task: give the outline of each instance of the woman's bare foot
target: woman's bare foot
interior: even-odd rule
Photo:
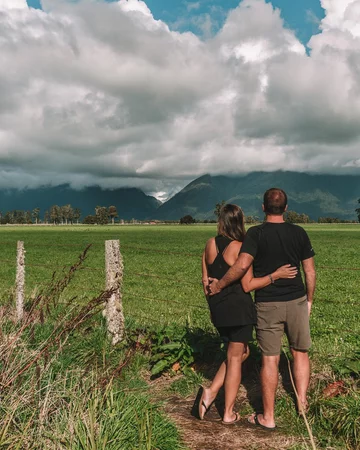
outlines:
[[[199,403],[199,416],[200,420],[203,420],[205,415],[206,415],[214,401],[215,401],[216,395],[213,394],[210,389],[206,388],[203,387],[202,395],[201,395]]]
[[[222,423],[227,425],[232,424],[234,424],[240,420],[240,418],[241,418],[239,413],[233,411],[231,415],[229,415],[229,417],[224,415],[222,422]]]

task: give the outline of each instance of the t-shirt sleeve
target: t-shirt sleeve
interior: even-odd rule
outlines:
[[[301,260],[305,260],[315,256],[315,252],[312,246],[309,238],[304,229],[303,231],[303,238],[302,253]]]
[[[245,238],[241,247],[240,253],[245,253],[250,254],[254,259],[256,255],[258,250],[258,234],[255,228],[255,227],[251,228],[250,228],[245,236]]]

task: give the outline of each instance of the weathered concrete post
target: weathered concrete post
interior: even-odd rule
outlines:
[[[16,281],[16,304],[17,320],[20,321],[23,319],[24,313],[24,302],[25,280],[25,256],[24,241],[17,241],[17,258]]]
[[[120,252],[120,244],[119,240],[107,240],[105,243],[105,256],[106,278],[106,289],[113,291],[106,304],[105,312],[107,323],[108,332],[113,344],[114,345],[121,341],[124,335],[125,322],[122,304],[122,295],[121,291],[123,276],[123,263],[122,256]]]

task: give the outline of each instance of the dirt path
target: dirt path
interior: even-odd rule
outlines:
[[[221,423],[221,419],[215,405],[207,415],[205,420],[201,421],[191,414],[194,404],[194,398],[182,399],[178,397],[172,397],[166,402],[165,409],[168,414],[176,424],[182,436],[184,442],[191,450],[255,450],[270,449],[275,450],[288,449],[300,440],[282,434],[281,430],[269,432],[255,427],[248,424],[246,417],[242,418],[238,423],[231,425],[225,425]]]
[[[166,377],[151,383],[153,392],[158,392],[156,396],[164,402],[164,408],[167,414],[176,425],[186,446],[192,450],[283,450],[291,448],[295,444],[305,444],[301,438],[286,435],[285,430],[280,427],[275,431],[267,431],[251,425],[247,421],[247,416],[242,417],[240,421],[232,425],[222,425],[219,412],[223,411],[223,395],[219,394],[219,398],[208,413],[202,422],[197,418],[198,397],[192,396],[185,398],[176,395],[170,396],[164,396],[164,392],[169,392],[168,387],[175,380]],[[261,398],[256,378],[246,381],[247,387],[241,386],[237,399],[236,410],[239,411],[248,402],[249,392],[253,399],[257,397],[259,406],[261,403]]]

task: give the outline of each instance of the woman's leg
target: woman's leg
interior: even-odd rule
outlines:
[[[227,377],[228,367],[228,359],[222,363],[217,372],[209,388],[204,388],[202,398],[201,400],[204,402],[203,408],[208,408],[215,399],[220,389],[224,384]],[[235,395],[234,404],[236,397],[237,393],[241,379],[241,363],[247,359],[250,353],[248,345],[241,343],[229,343],[227,351],[227,356],[229,359],[229,352],[233,355],[234,351],[233,346],[240,351],[242,346],[241,360],[239,369],[240,379]],[[226,410],[226,399],[227,395],[226,393],[227,389],[225,383],[225,412]],[[224,421],[233,419],[226,419],[224,414]]]
[[[225,422],[232,422],[236,417],[234,410],[235,403],[241,380],[241,367],[247,345],[239,342],[230,342],[228,347],[227,358],[227,365],[224,384],[225,392],[225,406],[223,420]]]

